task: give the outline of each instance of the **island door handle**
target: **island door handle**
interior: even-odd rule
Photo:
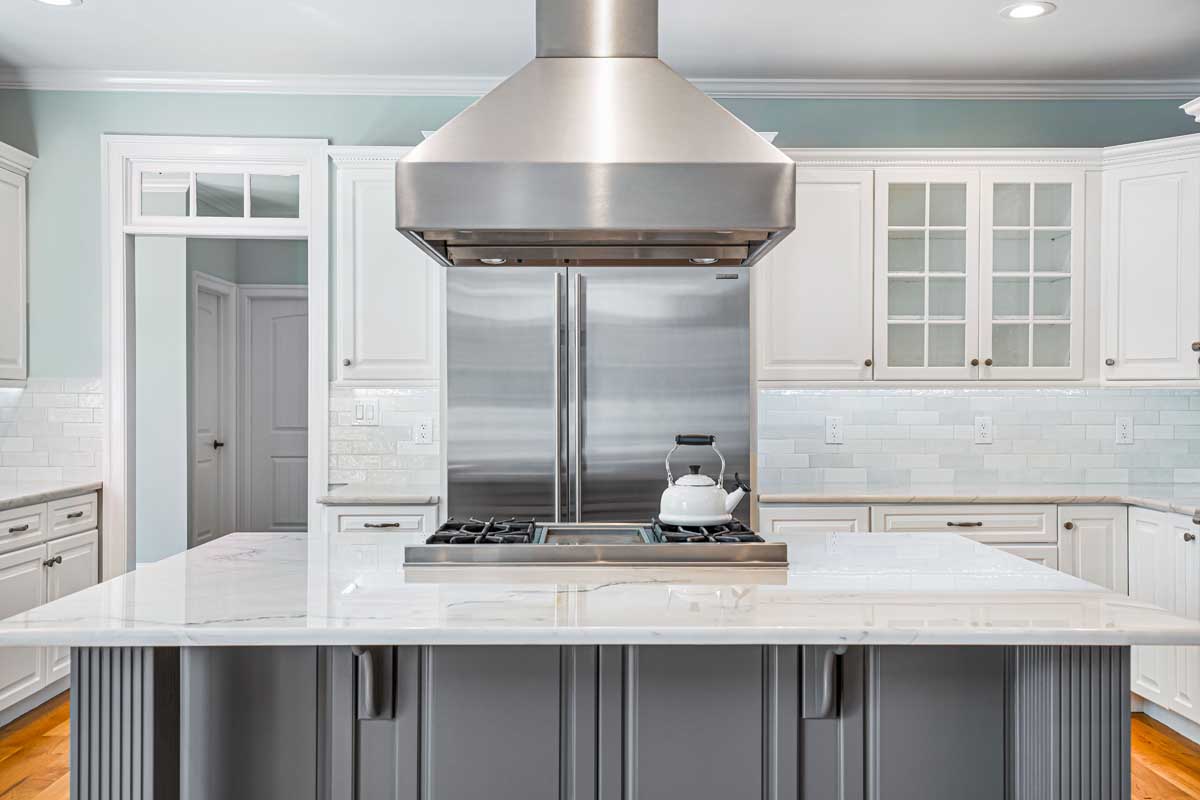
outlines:
[[[1196,535],[1190,532],[1186,532],[1182,535],[1185,542],[1191,542],[1196,539]]]
[[[378,523],[369,523],[364,523],[364,528],[380,529],[385,528],[400,528],[400,522]]]
[[[975,521],[977,522],[959,522],[949,521],[946,523],[948,527],[983,527],[983,522]]]
[[[8,533],[19,533],[24,532],[29,530],[30,526],[28,523],[8,528]]]
[[[361,720],[386,719],[394,718],[394,704],[393,687],[395,678],[394,659],[394,649],[389,646],[375,647],[351,646],[351,652],[355,658],[357,670],[357,717]]]
[[[810,645],[803,647],[803,669],[804,683],[802,701],[802,717],[806,719],[828,719],[836,716],[839,690],[838,681],[838,657],[847,653],[847,646]]]

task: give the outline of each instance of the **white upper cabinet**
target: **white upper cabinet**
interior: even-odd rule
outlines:
[[[1078,170],[1028,170],[985,170],[981,176],[980,328],[980,378],[989,379],[1080,379],[1083,375],[1083,338],[1085,242],[1084,174]]]
[[[1101,376],[1110,380],[1194,379],[1200,377],[1200,296],[1200,155],[1184,159],[1139,163],[1105,169],[1103,195],[1104,350]]]
[[[412,380],[435,380],[440,375],[443,270],[395,229],[395,161],[402,156],[406,148],[330,148],[336,168],[336,346],[335,353],[337,382]]]
[[[23,380],[28,376],[27,305],[27,179],[35,159],[20,151],[0,143],[0,286],[5,287],[0,293],[0,380]]]
[[[869,380],[872,375],[872,237],[873,173],[869,170],[799,170],[796,191],[796,229],[752,270],[755,302],[755,333],[758,381],[835,380]]]
[[[978,328],[979,177],[977,169],[886,169],[875,172],[875,351],[878,357],[875,375],[887,379],[934,379],[959,380],[978,378]]]

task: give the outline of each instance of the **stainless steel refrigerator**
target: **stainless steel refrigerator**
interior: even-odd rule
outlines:
[[[677,433],[712,433],[726,460],[726,483],[731,485],[734,471],[748,479],[750,458],[749,277],[746,268],[636,267],[454,267],[447,270],[448,448],[448,511],[456,519],[518,516],[558,522],[645,521],[654,515],[667,480],[663,461]],[[719,464],[710,448],[682,448],[676,455],[675,474],[685,474],[690,463],[716,478]],[[746,520],[748,500],[734,514]]]

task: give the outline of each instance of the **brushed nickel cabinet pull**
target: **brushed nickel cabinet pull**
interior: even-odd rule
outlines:
[[[1115,366],[1116,363],[1114,359],[1110,358],[1109,358],[1105,360],[1105,365],[1110,367]]]
[[[75,511],[77,512],[72,512],[66,515],[66,519],[78,519],[84,516],[84,511]]]
[[[24,532],[29,530],[30,526],[28,523],[12,527],[11,526],[8,530],[9,533],[19,533]]]
[[[983,522],[975,521],[977,522],[957,522],[949,521],[946,523],[948,527],[983,527]]]
[[[386,528],[400,528],[400,522],[392,522],[388,523],[365,523],[364,528],[375,528],[379,529]]]
[[[1186,532],[1182,535],[1185,542],[1191,542],[1196,539],[1196,535],[1190,532]]]

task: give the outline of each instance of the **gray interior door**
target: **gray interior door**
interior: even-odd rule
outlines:
[[[565,322],[562,294],[564,271],[554,268],[520,268],[456,267],[447,271],[447,306],[448,416],[446,428],[449,514],[457,519],[531,515],[540,520],[555,520],[555,431],[563,422],[565,400],[555,408],[556,360],[560,384],[565,365],[563,342]],[[565,436],[559,436],[559,464],[565,460]],[[558,497],[562,497],[563,483],[560,477]]]
[[[734,472],[749,476],[750,377],[749,372],[749,280],[746,268],[603,267],[569,270],[567,281],[573,340],[577,336],[578,369],[572,364],[571,441],[574,449],[569,465],[572,490],[571,519],[590,521],[645,521],[656,514],[665,482],[664,458],[677,433],[713,433],[727,462],[727,486]],[[711,449],[685,448],[678,454],[677,474],[693,463],[699,464],[715,479],[720,465]],[[748,500],[738,511],[748,513]]]

